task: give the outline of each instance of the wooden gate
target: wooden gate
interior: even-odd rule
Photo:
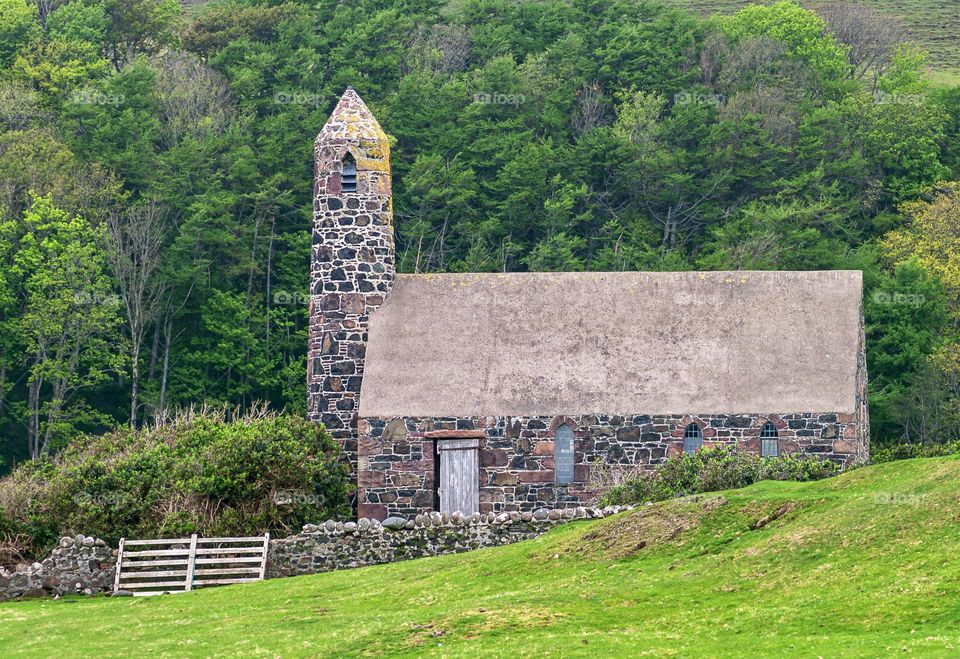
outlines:
[[[242,583],[264,579],[270,537],[268,533],[260,537],[228,537],[198,538],[195,534],[189,538],[136,540],[121,538],[119,546],[113,591],[128,590],[136,596],[156,595],[174,592],[185,592],[201,587]]]
[[[439,461],[439,507],[441,513],[452,513],[458,511],[467,516],[479,511],[479,470],[478,455],[479,443],[477,438],[437,440],[437,450]]]

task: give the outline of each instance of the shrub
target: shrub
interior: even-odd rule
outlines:
[[[61,536],[82,533],[114,541],[122,537],[166,537],[192,534],[221,535],[287,534],[307,522],[350,514],[350,470],[341,457],[338,445],[320,425],[298,417],[258,412],[227,422],[225,412],[184,413],[169,423],[141,430],[119,429],[109,434],[80,438],[55,458],[22,465],[0,483],[0,531],[8,537],[27,536],[28,544],[21,550],[37,557],[52,547]]]
[[[871,463],[881,463],[921,457],[937,457],[960,454],[960,441],[955,441],[939,444],[897,444],[873,450],[871,454]]]
[[[817,480],[835,475],[840,471],[839,465],[830,461],[807,456],[798,457],[791,455],[772,457],[761,457],[725,446],[704,448],[692,454],[681,454],[670,458],[654,470],[641,475],[630,481],[611,488],[602,498],[603,505],[611,505],[657,501],[691,494],[744,487],[761,480],[780,480],[803,481]]]

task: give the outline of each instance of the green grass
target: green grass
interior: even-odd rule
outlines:
[[[955,0],[859,0],[876,6],[881,10],[899,19],[903,24],[913,41],[930,53],[930,64],[933,71],[932,77],[934,84],[955,84],[960,73],[960,49],[957,44],[960,33],[960,3]],[[752,1],[758,4],[766,4],[774,0],[664,0],[700,15],[731,13]],[[800,4],[811,9],[827,4],[827,0],[799,0]]]
[[[960,643],[960,457],[895,462],[857,470],[829,480],[806,484],[769,482],[696,500],[676,500],[603,520],[568,524],[530,542],[465,554],[155,598],[26,601],[0,605],[0,656],[234,655],[239,656],[411,655],[580,656],[670,655],[675,656],[890,656],[894,654],[957,656]],[[786,513],[755,531],[756,521],[785,509]]]
[[[960,86],[960,68],[954,69],[937,69],[928,71],[928,79],[933,87],[947,87]]]

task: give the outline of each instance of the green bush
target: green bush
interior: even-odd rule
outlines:
[[[0,533],[7,537],[28,538],[20,553],[38,556],[50,549],[62,535],[81,533],[115,541],[122,537],[171,537],[196,533],[209,536],[271,534],[285,535],[306,523],[349,514],[351,489],[348,467],[341,458],[339,447],[322,426],[295,416],[257,413],[227,422],[223,412],[186,413],[168,424],[140,430],[122,429],[100,436],[82,437],[54,458],[23,465],[0,482]]]
[[[663,500],[697,493],[738,488],[763,480],[812,481],[836,475],[840,469],[839,465],[830,461],[807,456],[798,457],[791,455],[772,457],[761,457],[725,446],[704,448],[692,454],[681,454],[670,458],[655,470],[610,489],[602,498],[602,505],[619,505]]]
[[[898,444],[871,450],[871,463],[881,463],[921,457],[937,457],[960,454],[960,441],[954,441],[941,444]]]

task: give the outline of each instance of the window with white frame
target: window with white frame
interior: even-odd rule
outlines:
[[[557,428],[554,439],[555,445],[555,480],[557,484],[572,484],[574,481],[574,433],[571,427],[566,424],[562,424]]]
[[[762,428],[760,436],[760,453],[761,457],[774,457],[779,455],[779,437],[777,427],[772,423],[767,421]]]
[[[684,452],[690,454],[694,453],[701,448],[703,441],[703,436],[701,428],[696,423],[691,423],[686,428],[684,434]]]

